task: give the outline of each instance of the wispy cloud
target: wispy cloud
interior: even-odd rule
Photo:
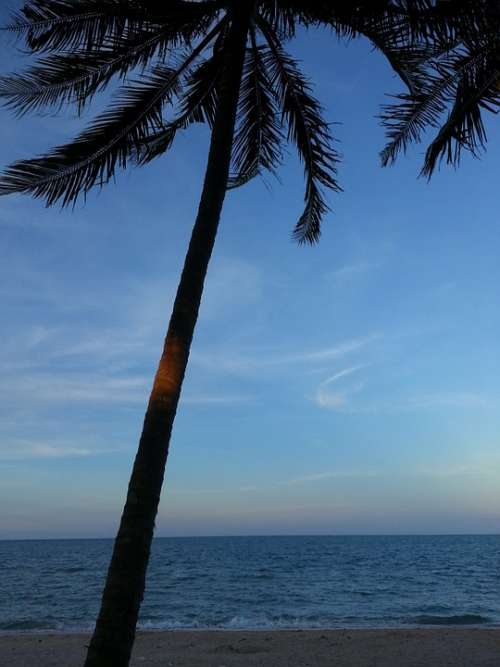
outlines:
[[[66,345],[52,351],[51,358],[55,357],[60,359],[72,357],[91,357],[94,359],[111,359],[139,352],[145,347],[145,337],[137,332],[114,330],[108,330],[101,331],[99,334],[93,333],[87,336],[83,336],[79,341],[66,341]]]
[[[411,409],[443,407],[460,408],[485,408],[498,407],[500,404],[500,396],[493,396],[478,392],[443,392],[412,397],[400,403],[401,408]]]
[[[238,488],[199,488],[201,489],[191,488],[184,489],[178,488],[171,488],[167,487],[167,492],[172,495],[181,496],[193,496],[214,495],[218,495],[236,492],[245,494],[259,491],[259,487],[252,485],[248,485],[246,486],[242,486]]]
[[[20,263],[11,263],[17,277],[13,279],[6,264],[0,271],[0,277],[5,273],[5,303],[11,306],[15,315],[10,322],[10,329],[4,330],[0,356],[0,396],[9,404],[25,405],[28,395],[30,410],[53,403],[145,404],[161,349],[175,287],[174,282],[147,276],[139,282],[130,281],[127,288],[108,299],[106,283],[99,287],[99,293],[89,284],[86,295],[80,284],[78,292],[70,296],[71,286],[51,279],[49,274]],[[203,312],[203,317],[220,319],[232,312],[234,307],[247,307],[261,298],[260,271],[249,262],[221,258],[209,277]],[[252,396],[218,390],[199,392],[194,388],[183,395],[183,402],[190,405],[227,406],[253,402]],[[56,321],[58,325],[46,325],[40,321],[26,326],[20,306],[26,300],[35,300],[37,305],[44,307],[39,320]]]
[[[325,380],[321,383],[320,387],[325,387],[335,383],[339,380],[343,378],[347,377],[361,370],[366,367],[366,363],[361,365],[353,366],[342,370],[336,373]]]
[[[322,408],[335,410],[351,414],[392,414],[430,410],[436,409],[465,410],[481,409],[488,410],[496,410],[500,405],[500,397],[481,393],[465,392],[450,392],[396,399],[389,398],[377,400],[363,399],[356,400],[356,395],[360,394],[366,386],[363,382],[335,392],[325,391],[322,387],[318,388],[315,398],[317,405]]]
[[[282,485],[291,486],[301,485],[305,484],[337,479],[356,478],[369,478],[376,477],[380,474],[375,471],[363,470],[338,470],[336,471],[324,471],[293,478],[282,483]]]
[[[356,409],[353,405],[353,412],[392,413],[412,412],[416,411],[438,409],[449,409],[454,410],[461,409],[465,410],[482,409],[497,409],[500,405],[500,396],[496,396],[480,392],[465,392],[449,391],[397,399],[368,403],[365,406],[359,405]]]
[[[363,379],[355,383],[348,382],[351,377],[370,366],[370,364],[358,364],[341,370],[328,377],[319,384],[313,399],[319,408],[354,414],[387,414],[436,409],[493,409],[500,406],[500,397],[480,392],[466,391],[458,391],[440,392],[393,398],[389,396],[378,398],[374,400],[365,395],[360,397],[367,385]]]
[[[420,467],[413,470],[412,475],[441,479],[468,477],[481,477],[486,475],[497,474],[496,470],[490,466],[489,467],[466,464],[457,464],[448,466]]]
[[[417,467],[403,472],[399,471],[399,475],[410,478],[429,478],[442,479],[468,477],[482,477],[489,475],[496,475],[498,472],[490,467],[467,464],[455,464],[450,466]],[[354,470],[334,470],[317,472],[293,478],[281,483],[281,486],[295,486],[311,484],[323,482],[330,480],[349,479],[371,479],[383,477],[391,473],[382,470],[356,469]]]
[[[317,405],[322,408],[337,410],[341,410],[346,408],[352,396],[360,393],[365,386],[363,382],[359,382],[355,384],[336,391],[330,389],[331,386],[365,368],[366,364],[346,368],[338,372],[321,382],[317,389],[315,399]]]
[[[83,458],[100,455],[111,452],[116,450],[94,448],[87,446],[74,446],[63,443],[52,442],[50,443],[24,440],[12,440],[5,443],[0,446],[0,460],[5,462],[10,461],[20,461],[34,459],[53,459],[76,458]]]
[[[10,382],[0,386],[0,395],[3,400],[13,401],[18,400],[22,401],[23,396],[30,396],[30,401],[32,405],[43,403],[58,402],[66,403],[73,402],[126,403],[144,401],[151,380],[143,377],[117,377],[111,378],[95,375],[82,374],[78,376],[67,377],[62,374],[41,374],[31,373],[30,375],[12,378]]]
[[[215,495],[224,494],[227,490],[220,488],[211,488],[189,489],[172,488],[167,486],[166,491],[168,495],[183,496],[192,496]]]
[[[224,352],[218,353],[213,353],[194,351],[192,355],[193,362],[208,369],[229,372],[250,372],[283,367],[305,365],[310,366],[318,363],[322,364],[338,360],[362,349],[380,337],[377,333],[364,337],[352,338],[328,347],[287,354],[277,351],[273,352],[263,350],[261,354],[235,355],[228,355]]]
[[[0,396],[3,400],[22,404],[24,396],[30,395],[33,408],[42,404],[74,404],[89,403],[110,404],[139,404],[145,406],[153,378],[142,376],[111,377],[83,374],[79,376],[66,377],[58,374],[38,374],[31,372],[28,376],[12,378],[10,383],[0,387]],[[186,405],[216,407],[249,404],[256,400],[254,395],[236,394],[206,393],[201,394],[186,392],[182,397],[182,403]]]
[[[255,402],[256,398],[251,395],[242,395],[195,394],[186,393],[182,398],[183,404],[202,406],[225,406],[249,404],[250,403]]]
[[[382,261],[372,261],[364,260],[345,265],[327,275],[328,279],[336,283],[343,283],[357,279],[380,268],[382,265]]]

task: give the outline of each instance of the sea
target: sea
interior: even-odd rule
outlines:
[[[500,536],[294,536],[275,537],[156,538],[154,542],[140,624],[142,629],[247,629],[382,628],[428,626],[498,626],[500,622]],[[0,541],[0,632],[7,633],[90,630],[93,626],[112,546],[111,539],[86,540]]]

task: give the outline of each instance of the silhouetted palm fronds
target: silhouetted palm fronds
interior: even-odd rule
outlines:
[[[117,168],[150,161],[169,150],[178,132],[193,123],[212,124],[218,103],[221,72],[228,45],[227,31],[234,0],[171,1],[136,0],[28,0],[7,29],[18,36],[39,59],[23,74],[0,77],[0,95],[17,114],[74,104],[80,114],[105,87],[118,84],[119,89],[108,107],[73,141],[35,159],[19,161],[8,168],[0,180],[0,193],[23,192],[44,198],[48,204],[73,204],[80,195],[114,178]],[[470,0],[454,2],[423,0],[375,0],[359,2],[315,0],[255,0],[241,85],[229,188],[240,186],[264,171],[277,172],[287,139],[294,145],[304,166],[306,183],[305,209],[293,233],[297,241],[313,243],[319,238],[322,221],[328,209],[326,190],[340,191],[337,174],[339,158],[331,128],[301,69],[284,45],[301,27],[329,26],[340,38],[366,37],[383,53],[409,89],[383,115],[391,142],[382,155],[387,164],[412,141],[420,139],[422,130],[434,124],[451,99],[455,103],[449,118],[428,150],[425,169],[428,174],[442,155],[455,162],[463,147],[476,152],[485,140],[480,110],[497,105],[497,89],[492,71],[491,43],[477,44],[476,13]]]
[[[487,0],[473,3],[460,3],[470,10],[468,20],[456,21],[456,27],[434,52],[428,49],[420,53],[414,49],[410,56],[414,61],[414,69],[420,73],[410,92],[398,95],[395,103],[385,106],[382,115],[382,121],[386,127],[389,141],[381,155],[383,165],[392,164],[399,154],[406,151],[410,143],[422,141],[425,132],[433,129],[438,131],[426,151],[422,173],[429,178],[443,158],[449,164],[457,166],[465,150],[477,158],[485,147],[487,139],[484,121],[484,111],[496,113],[500,106],[500,4]],[[452,11],[454,3],[448,3],[448,11]],[[459,16],[464,17],[465,8]]]

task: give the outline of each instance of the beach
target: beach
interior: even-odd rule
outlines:
[[[335,630],[251,631],[190,631],[144,632],[138,634],[130,666],[173,667],[332,667],[482,667],[497,667],[500,660],[500,629],[458,628],[440,629]],[[88,638],[87,634],[13,634],[0,636],[0,664],[13,667],[82,667]]]

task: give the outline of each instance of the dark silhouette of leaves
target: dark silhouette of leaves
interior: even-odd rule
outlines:
[[[240,186],[264,171],[276,173],[287,139],[294,145],[305,168],[305,209],[293,233],[299,243],[318,241],[322,222],[328,210],[326,191],[338,192],[337,169],[339,157],[329,123],[298,63],[285,51],[283,43],[295,35],[297,28],[329,27],[340,38],[366,37],[383,54],[409,91],[398,96],[395,105],[385,107],[381,115],[391,141],[381,157],[387,165],[413,141],[418,141],[427,127],[438,127],[441,116],[449,106],[451,111],[427,153],[424,172],[429,175],[442,157],[456,164],[463,149],[478,154],[486,139],[481,113],[496,108],[498,102],[493,51],[490,15],[496,5],[492,0],[356,0],[256,0],[241,83],[229,188]],[[111,105],[72,141],[37,158],[18,162],[7,168],[0,180],[0,194],[23,191],[45,199],[48,204],[74,204],[78,197],[114,178],[118,168],[150,162],[170,149],[178,133],[194,123],[205,123],[212,128],[220,96],[222,73],[229,45],[226,39],[234,4],[229,0],[27,0],[6,29],[17,35],[39,59],[27,72],[0,78],[0,97],[17,114],[74,104],[80,113],[96,95],[112,84],[120,87]],[[478,42],[478,34],[490,34],[488,43]]]
[[[306,242],[313,243],[318,240],[320,233],[321,221],[328,208],[321,189],[328,188],[336,191],[340,190],[336,177],[336,167],[339,157],[332,145],[333,141],[329,126],[323,118],[322,109],[318,101],[312,96],[309,83],[302,74],[296,61],[282,49],[277,35],[265,21],[261,20],[259,24],[270,48],[264,55],[269,77],[276,89],[280,108],[284,119],[288,127],[288,137],[295,145],[304,166],[306,177],[306,207],[294,231],[294,238],[300,243]]]
[[[150,74],[142,76],[141,80],[126,86],[111,107],[97,118],[91,126],[72,142],[55,149],[45,157],[18,162],[8,168],[0,182],[0,194],[15,192],[30,192],[36,197],[44,197],[50,205],[62,199],[63,205],[75,202],[80,192],[87,193],[96,183],[102,184],[113,178],[117,166],[125,168],[131,157],[140,153],[143,145],[148,136],[163,127],[163,109],[180,90],[182,77],[196,58],[219,31],[217,26],[190,54],[181,59],[176,68],[157,66]]]
[[[480,0],[474,3],[464,0],[458,4],[441,2],[441,13],[457,11],[448,40],[443,40],[435,50],[414,51],[413,69],[419,72],[409,87],[410,92],[397,95],[396,102],[385,106],[382,113],[382,121],[386,128],[389,142],[381,154],[382,165],[393,164],[400,152],[405,153],[410,143],[421,142],[426,131],[437,128],[438,132],[426,151],[422,175],[430,178],[438,165],[444,158],[449,165],[458,166],[464,150],[477,158],[486,145],[487,138],[484,120],[484,111],[496,113],[500,105],[499,83],[500,79],[500,8],[498,3],[487,0]]]
[[[230,180],[229,188],[238,187],[246,183],[260,173],[263,168],[273,174],[281,161],[282,155],[281,146],[283,142],[282,125],[276,103],[275,92],[266,67],[271,52],[263,46],[258,47],[254,31],[252,32],[251,47],[247,54],[241,87],[238,113],[239,123],[235,133],[232,163],[235,174]]]

